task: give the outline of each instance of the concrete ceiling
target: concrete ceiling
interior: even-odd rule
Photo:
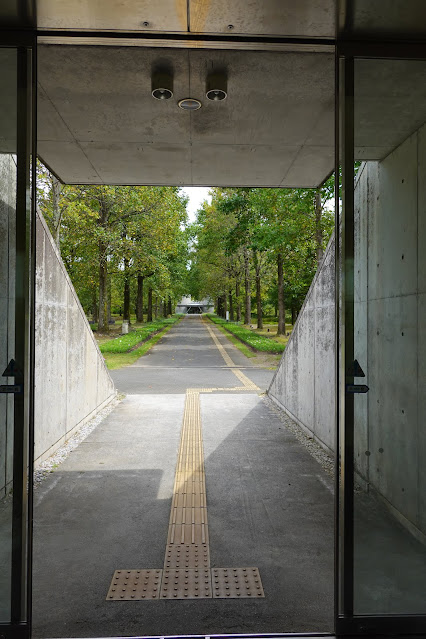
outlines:
[[[1,89],[0,94],[0,153],[16,153],[17,147],[16,130],[17,132],[17,82],[16,78],[17,68],[17,57],[15,49],[4,48],[0,48],[0,85]]]
[[[48,46],[40,45],[39,50],[38,150],[42,159],[67,183],[151,184],[254,186],[318,186],[332,170],[334,162],[334,59],[332,54],[277,52],[194,50],[176,49],[160,50],[141,47],[116,47]],[[171,100],[159,101],[151,97],[151,72],[159,64],[173,69],[174,95]],[[205,99],[205,78],[213,69],[225,69],[228,76],[228,98],[221,103]],[[203,107],[192,114],[177,107],[178,100],[189,96],[200,99]]]
[[[335,0],[124,0],[37,0],[38,29],[58,32],[39,36],[38,152],[44,161],[67,183],[315,187],[325,179],[334,167],[334,49],[320,40],[335,37]],[[381,159],[425,121],[424,62],[359,60],[356,64],[355,139],[357,159]],[[409,32],[421,35],[424,31],[426,12],[424,0],[411,0],[409,12],[403,0],[338,1],[339,30],[351,36],[400,35]],[[155,101],[151,95],[151,74],[157,66],[172,69],[174,80],[174,97],[168,101]],[[228,77],[228,98],[221,103],[205,99],[205,80],[210,71],[223,69]],[[190,42],[155,40],[154,34],[181,34],[221,35],[222,39],[212,42],[200,40]],[[202,101],[202,109],[191,113],[180,111],[177,102],[189,96]],[[258,40],[259,36],[284,36],[297,39],[293,43],[267,44]],[[244,45],[223,37],[224,34],[247,37]],[[81,30],[81,37],[67,38],[66,30]],[[150,40],[132,39],[132,35],[154,35]],[[296,42],[301,38],[311,38],[311,44]],[[89,32],[103,31],[103,40]]]
[[[158,32],[179,33],[183,32],[217,34],[229,33],[249,35],[283,35],[293,37],[333,38],[335,33],[335,0],[229,0],[142,0],[71,0],[37,0],[37,20],[39,29],[57,29]]]
[[[384,158],[411,134],[422,126],[426,120],[426,62],[418,60],[368,59],[355,60],[355,89],[354,112],[355,126],[354,137],[356,158],[363,160],[379,160]]]

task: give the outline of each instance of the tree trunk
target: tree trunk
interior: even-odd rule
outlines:
[[[234,309],[233,298],[231,288],[229,291],[229,309],[230,321],[234,322]]]
[[[251,324],[251,301],[250,278],[250,267],[248,251],[245,247],[244,249],[244,275],[245,297],[245,311],[244,324]]]
[[[315,236],[316,242],[317,264],[319,266],[323,258],[324,251],[323,250],[323,231],[321,225],[322,209],[321,196],[321,192],[320,188],[317,188],[315,198]]]
[[[277,256],[278,285],[278,326],[277,335],[285,335],[285,314],[284,291],[283,262],[283,257],[280,252]]]
[[[52,175],[52,204],[53,212],[54,240],[60,254],[60,233],[61,221],[62,213],[60,207],[60,197],[62,190],[62,185],[56,177]]]
[[[257,256],[255,252],[255,269],[256,291],[256,296],[257,318],[257,329],[263,329],[263,320],[261,300],[261,267],[259,263]]]
[[[97,302],[96,287],[93,287],[92,294],[92,316],[93,322],[98,322],[98,307]]]
[[[137,322],[143,322],[143,286],[144,278],[142,275],[138,275],[137,280],[137,291],[136,312],[136,316]]]
[[[150,286],[148,292],[148,298],[147,317],[147,322],[152,322],[153,320],[153,310],[152,306],[153,306],[152,302],[153,290]]]
[[[222,299],[223,299],[223,316],[226,320],[227,316],[228,308],[228,303],[227,296],[226,292],[225,292]]]
[[[124,260],[124,281],[123,304],[123,320],[128,320],[130,325],[130,286],[129,265],[129,261],[126,257]]]
[[[99,308],[98,331],[108,331],[109,328],[107,316],[107,269],[104,260],[101,260],[99,267]]]
[[[158,304],[158,295],[155,296],[154,313],[154,319],[157,320],[158,318],[158,309],[159,311]]]
[[[112,298],[111,281],[111,277],[108,277],[107,290],[107,316],[108,324],[111,319],[112,319],[111,314],[111,302]]]
[[[224,318],[223,300],[222,296],[219,296],[217,300],[217,315],[222,318]]]
[[[173,313],[172,304],[172,300],[170,295],[168,298],[168,313],[171,317]]]
[[[256,274],[256,292],[257,314],[257,328],[259,329],[263,329],[263,317],[261,299],[261,281],[260,274]]]
[[[168,314],[167,307],[167,302],[165,298],[163,301],[163,314],[164,318],[167,318]]]
[[[108,332],[109,328],[107,314],[107,299],[108,295],[107,286],[108,279],[107,266],[107,255],[108,245],[100,238],[98,245],[99,269],[99,310],[98,331]],[[103,202],[100,211],[100,215],[98,223],[103,230],[107,229],[108,221],[108,212]]]
[[[236,307],[236,318],[237,322],[241,322],[241,310],[240,289],[240,283],[238,278],[236,281],[235,287]]]

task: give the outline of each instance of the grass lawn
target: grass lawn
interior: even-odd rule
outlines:
[[[217,328],[223,333],[235,347],[242,352],[246,357],[251,358],[255,357],[257,355],[249,347],[231,334],[222,326],[220,324],[216,324]]]
[[[286,335],[276,336],[278,325],[277,323],[264,323],[263,329],[257,329],[253,323],[254,329],[249,329],[257,334],[266,337],[270,339],[272,338],[276,341],[283,344],[287,344],[289,337],[286,333],[291,333],[293,326],[292,324],[286,323],[285,328]]]
[[[103,355],[108,369],[113,370],[121,368],[132,364],[139,358],[147,353],[167,332],[171,329],[172,325],[168,325],[164,330],[152,336],[149,340],[145,342],[138,348],[130,352],[124,353],[105,352]]]
[[[256,351],[267,353],[281,353],[285,350],[285,346],[288,340],[288,336],[282,336],[278,337],[270,335],[267,330],[268,326],[266,324],[264,329],[265,335],[256,329],[252,329],[233,322],[227,322],[221,318],[212,314],[208,314],[207,317],[220,328],[231,334]]]
[[[101,334],[95,333],[96,340],[106,362],[108,368],[111,370],[123,367],[133,363],[159,341],[166,332],[177,322],[181,319],[181,315],[175,315],[170,318],[156,320],[147,324],[135,324],[130,327],[130,332],[126,335],[121,335],[121,323],[117,329],[114,324],[112,333],[116,333],[115,338],[110,334]]]

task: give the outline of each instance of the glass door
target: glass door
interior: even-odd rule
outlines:
[[[340,61],[340,145],[343,177],[340,255],[340,297],[341,311],[340,334],[340,429],[341,471],[339,524],[342,543],[338,549],[341,579],[337,633],[413,633],[426,631],[426,251],[426,62],[421,59],[342,57]]]
[[[31,405],[32,401],[31,382],[31,323],[32,317],[30,292],[32,287],[31,248],[32,229],[30,177],[31,168],[32,58],[31,48],[26,46],[0,48],[0,193],[0,498],[0,634],[5,637],[27,635],[29,631],[28,614],[29,609],[28,592],[30,553],[30,511],[32,484],[27,478],[32,475],[31,460]]]

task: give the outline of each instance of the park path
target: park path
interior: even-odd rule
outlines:
[[[285,426],[285,421],[263,396],[274,372],[254,366],[211,324],[191,315],[172,328],[152,350],[132,366],[112,373],[117,388],[127,396],[37,491],[35,509],[34,637],[65,637],[323,631],[332,630],[333,570],[333,502],[330,479]]]

